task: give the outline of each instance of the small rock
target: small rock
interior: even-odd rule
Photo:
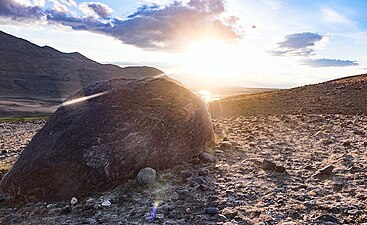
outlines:
[[[87,199],[86,200],[86,204],[90,205],[94,204],[94,199],[90,197]]]
[[[281,166],[275,166],[274,171],[278,173],[284,173],[286,171],[285,167]]]
[[[316,218],[316,221],[330,222],[340,224],[340,221],[335,217],[331,215],[325,214],[326,215],[322,215]]]
[[[222,134],[222,132],[223,132],[221,128],[215,128],[214,131],[216,134]]]
[[[316,169],[311,165],[306,165],[303,169],[312,171],[312,170]]]
[[[178,199],[181,200],[185,200],[188,196],[189,198],[189,194],[188,190],[181,190],[177,191],[178,195]]]
[[[361,214],[361,211],[357,209],[351,209],[347,211],[347,214],[352,215],[356,215]]]
[[[68,205],[64,207],[61,209],[61,212],[67,214],[71,212],[71,207]]]
[[[72,197],[70,203],[73,207],[75,205],[79,202],[78,201],[76,197]]]
[[[185,179],[190,178],[192,175],[192,173],[188,171],[181,171],[180,174],[181,177]]]
[[[47,209],[51,209],[56,208],[57,204],[48,204],[46,207]]]
[[[227,217],[225,215],[219,214],[217,216],[216,214],[216,219],[221,222],[223,222],[227,220]]]
[[[198,172],[199,177],[200,176],[207,176],[209,174],[209,170],[206,168],[204,168],[202,169]]]
[[[206,183],[205,179],[201,177],[197,177],[194,181],[198,184],[201,185]]]
[[[232,147],[232,143],[228,141],[223,141],[221,145],[220,146],[221,149],[228,149]]]
[[[1,150],[0,153],[0,155],[4,155],[9,152],[6,150]]]
[[[343,146],[347,147],[351,145],[351,141],[347,140],[349,141],[344,141],[343,144]]]
[[[215,207],[209,207],[206,209],[206,213],[210,215],[215,215],[219,213],[219,208]]]
[[[142,185],[150,184],[154,183],[156,178],[156,172],[153,168],[147,167],[139,171],[139,172],[136,179],[139,184],[144,184]]]
[[[264,159],[262,163],[262,168],[265,170],[274,170],[276,166],[276,164],[268,160],[266,160]]]
[[[206,184],[201,184],[199,187],[200,190],[205,191],[209,190],[210,189],[209,186],[205,185]]]
[[[108,200],[104,200],[101,205],[105,207],[109,207],[113,204]]]
[[[333,174],[332,172],[334,168],[334,166],[333,165],[329,165],[327,166],[326,166],[318,171],[316,175],[317,176],[329,176]]]
[[[212,163],[216,161],[215,157],[208,153],[204,152],[203,152],[200,154],[200,158],[202,162],[207,163]]]
[[[217,149],[215,150],[214,151],[215,154],[220,154],[224,153],[224,151]]]

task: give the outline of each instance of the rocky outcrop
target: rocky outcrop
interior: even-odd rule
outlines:
[[[149,167],[159,170],[169,168],[198,156],[206,147],[212,143],[214,138],[211,120],[206,104],[196,95],[183,87],[165,79],[159,78],[142,80],[116,79],[95,83],[74,93],[51,117],[43,128],[37,133],[16,162],[13,167],[2,179],[0,185],[1,191],[15,198],[24,198],[28,200],[43,201],[56,201],[69,200],[73,196],[80,198],[102,191],[107,190],[135,176],[142,168]]]

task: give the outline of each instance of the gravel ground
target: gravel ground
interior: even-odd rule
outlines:
[[[257,116],[225,118],[213,120],[215,131],[217,135],[217,146],[208,152],[216,157],[216,163],[204,163],[195,158],[192,163],[165,171],[159,171],[155,184],[148,186],[140,186],[133,180],[101,195],[79,200],[77,204],[63,203],[30,203],[16,204],[3,201],[0,207],[0,224],[178,224],[354,224],[367,224],[367,161],[366,154],[367,116],[323,115],[284,115],[282,116]],[[44,122],[33,123],[0,124],[0,148],[3,152],[0,157],[0,165],[4,165],[7,161],[12,162]],[[155,205],[157,209],[153,220],[150,215]]]

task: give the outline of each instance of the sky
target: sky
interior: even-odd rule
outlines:
[[[321,0],[317,1],[301,0],[188,0],[179,1],[159,0],[102,0],[98,1],[66,0],[0,0],[0,30],[28,40],[41,46],[48,45],[64,52],[78,52],[98,62],[116,64],[121,66],[140,65],[153,66],[162,69],[165,73],[187,85],[200,87],[219,86],[270,87],[277,88],[287,88],[326,81],[335,78],[366,73],[367,65],[367,1],[353,0]]]

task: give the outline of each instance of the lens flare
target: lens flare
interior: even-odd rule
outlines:
[[[153,221],[156,215],[156,212],[158,207],[160,203],[159,201],[155,201],[153,205],[152,211],[151,212],[149,218],[150,221]]]
[[[108,91],[106,91],[104,92],[98,93],[93,95],[82,97],[75,99],[70,100],[65,102],[61,104],[61,106],[65,106],[77,103],[84,101],[104,95],[108,93]]]

